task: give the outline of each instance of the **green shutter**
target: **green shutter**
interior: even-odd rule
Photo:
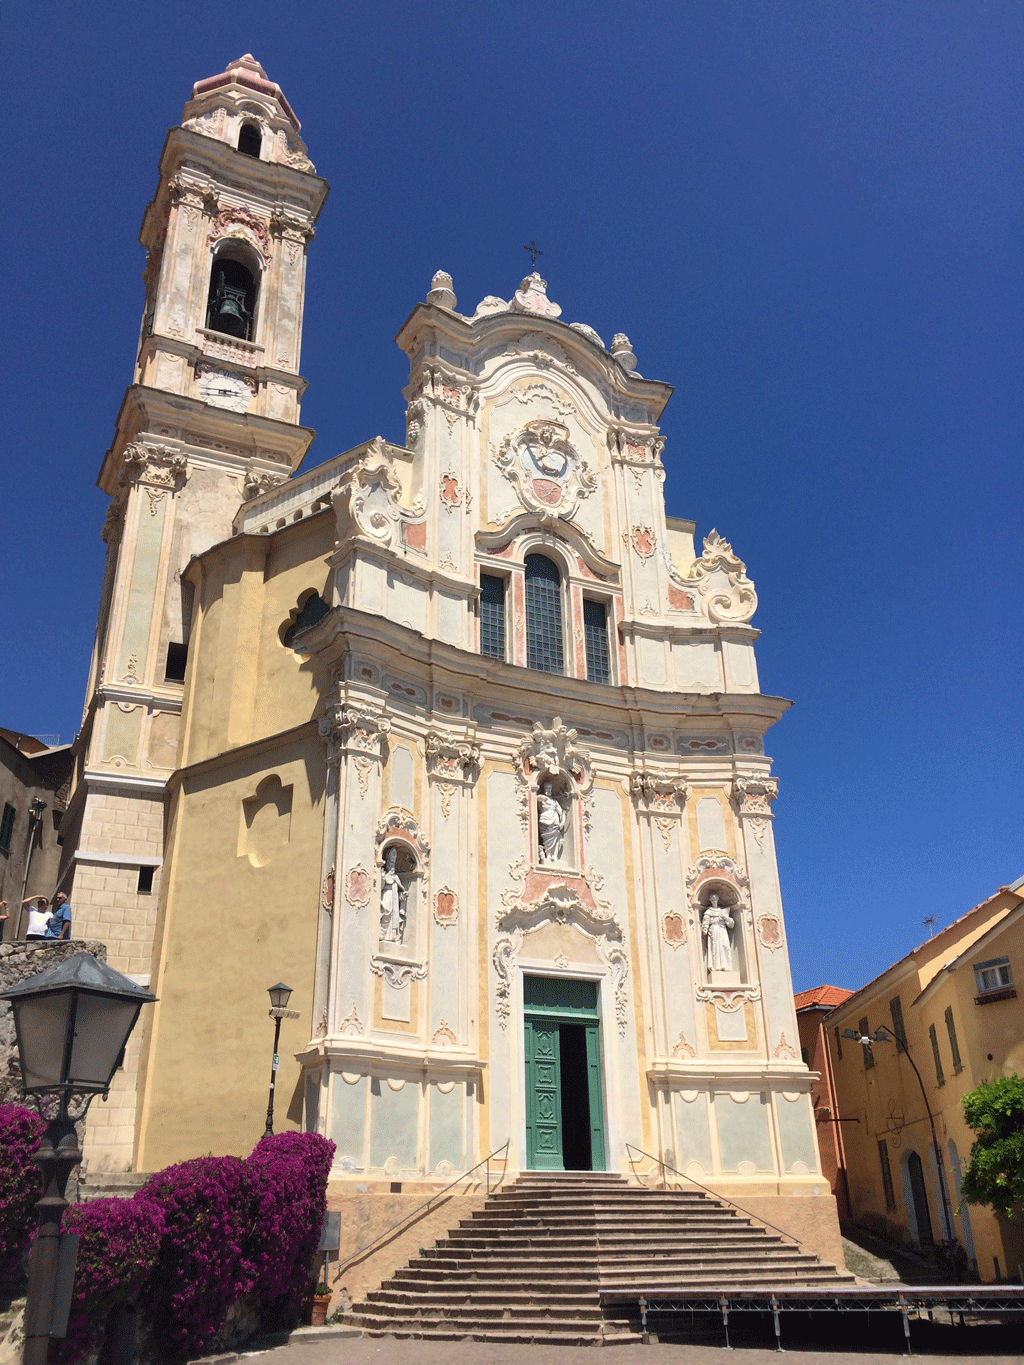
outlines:
[[[559,1036],[558,1024],[527,1018],[525,1022],[527,1138],[527,1159],[531,1169],[564,1169],[562,1147]]]

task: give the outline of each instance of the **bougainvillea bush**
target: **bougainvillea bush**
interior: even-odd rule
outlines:
[[[199,1353],[221,1326],[231,1305],[252,1289],[253,1273],[244,1251],[251,1227],[251,1205],[244,1161],[234,1157],[205,1157],[172,1166],[152,1177],[137,1197],[156,1203],[164,1212],[165,1227],[158,1257],[142,1297],[142,1307],[157,1340],[176,1356]]]
[[[38,1147],[46,1125],[35,1112],[18,1105],[0,1105],[0,1283],[16,1269],[28,1248],[36,1221],[34,1206],[40,1195],[40,1175],[31,1157]]]
[[[335,1148],[334,1144],[314,1134],[287,1132],[263,1138],[245,1162],[251,1190],[253,1223],[249,1252],[254,1274],[253,1287],[260,1304],[263,1327],[270,1328],[291,1325],[302,1312],[310,1290],[309,1268],[317,1247],[326,1207],[326,1187]]]
[[[120,1303],[135,1303],[159,1255],[165,1226],[164,1212],[157,1204],[138,1197],[131,1199],[103,1199],[72,1206],[63,1217],[63,1229],[79,1233],[80,1241],[71,1309],[65,1340],[51,1343],[50,1360],[65,1363],[77,1360],[97,1345],[110,1310]]]

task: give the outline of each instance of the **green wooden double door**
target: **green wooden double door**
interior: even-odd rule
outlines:
[[[605,1170],[605,1150],[597,986],[594,982],[528,976],[524,978],[527,1168],[545,1170]]]

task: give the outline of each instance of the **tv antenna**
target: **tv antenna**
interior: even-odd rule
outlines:
[[[933,937],[933,927],[937,920],[935,913],[922,918],[921,924],[927,926],[929,931],[929,938]]]

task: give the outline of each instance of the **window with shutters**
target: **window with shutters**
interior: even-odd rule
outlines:
[[[1004,957],[976,964],[974,968],[978,993],[976,1000],[980,1000],[995,993],[1011,990],[1014,985],[1008,957]]]
[[[929,1026],[929,1037],[933,1055],[936,1077],[936,1081],[939,1086],[943,1085],[945,1080],[935,1024]]]
[[[834,1030],[835,1039],[838,1057],[841,1061],[843,1057],[842,1041],[840,1029],[837,1025]]]
[[[503,660],[506,658],[506,614],[505,601],[506,585],[504,579],[496,575],[481,574],[481,591],[478,605],[480,654]]]
[[[906,1050],[907,1042],[901,1001],[901,997],[897,996],[890,1000],[889,1005],[893,1026],[893,1031],[897,1042],[898,1050]]]
[[[877,1142],[881,1172],[883,1191],[887,1210],[893,1211],[896,1207],[896,1203],[886,1140],[882,1139]]]
[[[525,588],[527,667],[554,674],[564,674],[562,587],[561,575],[556,565],[544,555],[530,554],[525,557]]]
[[[10,852],[13,829],[16,817],[16,808],[9,803],[5,803],[0,821],[0,852],[6,853]]]
[[[873,1052],[872,1044],[869,1042],[865,1044],[861,1044],[864,1056],[864,1064],[865,1070],[874,1067],[875,1063]],[[859,1021],[858,1028],[861,1037],[867,1037],[869,1033],[869,1028],[868,1019],[865,1017]]]
[[[952,1008],[950,1005],[945,1011],[944,1017],[951,1049],[954,1074],[958,1074],[963,1069],[959,1049]]]

